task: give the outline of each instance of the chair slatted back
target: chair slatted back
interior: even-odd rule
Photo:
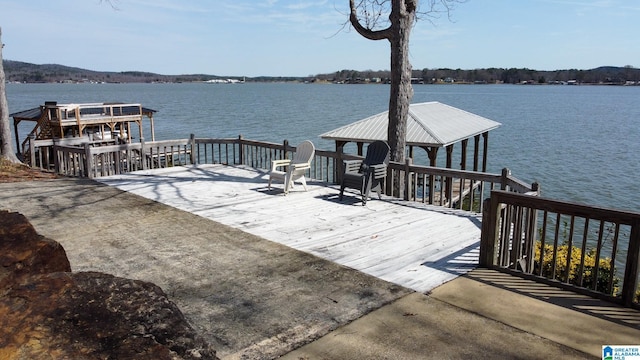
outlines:
[[[367,150],[366,156],[363,162],[366,165],[387,164],[389,163],[390,151],[390,147],[386,142],[378,140],[379,141],[375,141],[368,145]]]
[[[315,152],[315,148],[312,142],[308,140],[305,140],[296,147],[296,151],[292,160],[292,163],[296,164],[305,163],[310,163],[314,156]]]

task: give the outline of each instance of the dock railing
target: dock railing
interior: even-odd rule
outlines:
[[[97,178],[106,176],[122,174],[139,170],[194,164],[190,150],[194,147],[192,139],[185,139],[149,142],[142,141],[138,143],[120,143],[116,140],[112,140],[96,142],[83,141],[79,139],[41,140],[31,140],[31,163],[36,167],[47,170],[52,170],[58,174],[69,177]]]
[[[580,293],[618,303],[628,307],[640,308],[640,291],[638,281],[638,259],[640,252],[640,213],[622,211],[555,200],[519,193],[493,190],[483,215],[479,266],[508,272]]]

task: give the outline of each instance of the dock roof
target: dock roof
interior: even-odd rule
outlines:
[[[407,126],[407,133],[406,144],[410,146],[444,147],[500,127],[501,123],[480,116],[439,102],[425,102],[410,105]],[[320,135],[322,138],[339,141],[370,142],[377,140],[387,140],[388,117],[388,110]]]
[[[10,117],[14,118],[14,121],[23,121],[21,120],[30,121],[38,121],[42,115],[44,107],[42,105],[37,107],[33,108],[16,112],[9,115]],[[158,111],[153,109],[142,107],[142,114],[149,116]],[[57,107],[63,107],[68,106],[71,104],[56,104]],[[114,105],[119,103],[100,103],[106,105]],[[83,105],[81,104],[74,104],[77,105]]]

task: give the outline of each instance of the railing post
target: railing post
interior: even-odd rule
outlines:
[[[54,171],[56,174],[67,175],[63,173],[61,171],[61,160],[59,156],[58,151],[59,151],[57,141],[55,141],[54,139],[52,148],[54,159]]]
[[[626,307],[631,307],[636,293],[635,289],[638,281],[638,274],[640,250],[640,219],[634,219],[632,223],[626,262],[626,266],[623,283],[622,296],[622,301]]]
[[[146,145],[144,137],[140,137],[140,147],[141,145],[140,152],[140,158],[142,170],[147,170],[148,168],[146,152]]]
[[[196,153],[196,149],[195,136],[194,134],[190,134],[190,144],[191,148],[190,157],[191,164],[195,165],[197,164]]]
[[[479,266],[481,267],[490,268],[494,266],[496,262],[496,252],[495,252],[498,235],[497,233],[499,217],[498,213],[499,209],[498,202],[493,195],[484,200],[481,233],[479,261]]]
[[[511,171],[507,168],[503,168],[501,174],[501,190],[507,190],[508,182],[508,178],[511,174]]]
[[[92,178],[93,178],[92,160],[91,147],[89,143],[84,143],[84,151],[85,159],[84,163],[85,171],[85,177]],[[81,176],[82,178],[82,174],[78,174]]]
[[[288,158],[287,153],[289,147],[289,143],[287,139],[286,138],[283,142],[283,152],[281,153],[279,158],[282,159],[284,159]]]
[[[240,134],[238,137],[239,153],[239,157],[240,165],[244,165],[244,151],[243,140],[243,136]]]
[[[535,182],[531,184],[531,188],[533,193],[534,191],[536,196],[540,196],[541,194],[541,188],[539,183]]]
[[[405,175],[405,180],[404,178],[405,184],[404,199],[407,201],[412,200],[411,191],[412,191],[412,187],[411,174],[409,170],[411,165],[412,165],[412,158],[407,158],[405,161],[404,171]]]
[[[28,164],[32,167],[35,167],[36,163],[35,156],[35,143],[36,135],[34,134],[29,134],[29,144],[30,164]],[[41,169],[43,167],[42,165],[44,164],[40,164]]]
[[[121,173],[121,165],[122,159],[121,161],[120,151],[116,151],[114,154],[114,170],[116,175],[122,174]]]
[[[534,208],[528,208],[527,210],[529,218],[528,219],[529,223],[528,223],[526,239],[527,248],[526,251],[526,268],[525,272],[529,273],[533,273],[535,265],[535,248],[537,239],[538,231],[538,211]],[[540,187],[539,183],[535,182],[531,184],[531,189],[532,195],[536,196],[540,196]]]

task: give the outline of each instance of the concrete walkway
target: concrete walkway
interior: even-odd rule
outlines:
[[[572,359],[601,358],[603,344],[640,344],[640,312],[490,270],[478,269],[436,288],[428,295],[416,293],[404,297],[330,333],[318,340],[286,355],[282,359],[477,359]]]
[[[41,234],[59,241],[65,247],[74,271],[95,270],[157,283],[176,302],[196,329],[216,348],[222,359],[271,359],[281,357],[288,359],[478,359],[599,358],[602,344],[637,345],[640,341],[640,316],[638,312],[491,271],[478,269],[448,282],[425,294],[411,290],[195,215],[93,181],[63,179],[51,181],[0,184],[0,208],[23,213]]]

